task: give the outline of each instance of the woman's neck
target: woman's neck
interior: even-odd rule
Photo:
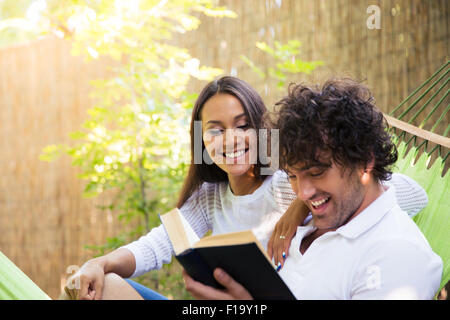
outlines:
[[[230,186],[231,190],[233,194],[238,196],[247,195],[252,193],[262,184],[263,180],[255,177],[254,174],[247,172],[248,173],[238,176],[228,175],[228,179]]]

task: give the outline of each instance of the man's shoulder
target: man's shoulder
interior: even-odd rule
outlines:
[[[412,241],[421,241],[426,240],[423,235],[419,228],[416,224],[408,215],[405,211],[403,211],[396,203],[382,218],[382,219],[369,230],[368,235],[372,234],[382,236],[383,238],[404,239],[408,239]]]
[[[432,249],[425,237],[415,223],[399,208],[394,208],[368,232],[366,240],[361,242],[361,248],[353,274],[353,290],[354,298],[365,299],[392,298],[397,294],[402,295],[401,288],[409,288],[414,297],[422,299],[431,299],[438,288],[442,272],[442,259]],[[378,290],[360,289],[371,280],[374,274],[378,274],[381,282]]]
[[[414,221],[403,211],[396,205],[370,230],[362,238],[365,247],[363,251],[367,254],[375,254],[377,252],[384,256],[389,252],[395,252],[402,256],[410,254],[429,256],[436,256],[433,251],[426,238]]]

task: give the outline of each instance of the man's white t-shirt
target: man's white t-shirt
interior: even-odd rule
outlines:
[[[336,231],[328,232],[316,239],[302,255],[299,250],[302,239],[316,229],[311,221],[305,226],[298,227],[296,235],[291,243],[288,257],[279,273],[297,299],[432,299],[439,288],[443,266],[441,258],[433,252],[427,241],[415,223],[397,204],[394,185],[385,192],[358,215]]]

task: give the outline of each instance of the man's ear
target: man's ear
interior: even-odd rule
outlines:
[[[362,174],[361,179],[362,184],[367,185],[370,181],[372,176],[372,172],[374,167],[375,161],[373,156],[372,158],[366,165]]]

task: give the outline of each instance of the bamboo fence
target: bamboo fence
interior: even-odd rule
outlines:
[[[291,79],[296,82],[321,82],[331,76],[347,76],[364,81],[370,87],[379,107],[385,112],[389,111],[406,97],[418,86],[449,59],[449,30],[450,2],[443,0],[394,0],[377,1],[369,0],[317,0],[313,1],[291,0],[224,0],[220,3],[238,14],[237,19],[224,19],[203,18],[200,27],[188,36],[181,36],[177,40],[205,65],[223,68],[226,74],[232,74],[246,80],[258,90],[269,108],[287,91],[274,92],[275,83],[266,81],[255,74],[239,57],[243,53],[261,67],[270,65],[270,59],[255,46],[256,42],[263,41],[272,46],[275,41],[285,43],[292,38],[302,42],[302,52],[300,58],[306,61],[322,60],[325,64],[318,68],[310,75],[300,75]],[[367,21],[371,14],[366,11],[370,5],[377,5],[380,9],[380,29],[368,29]],[[192,85],[198,92],[204,84],[199,82]]]
[[[58,297],[61,285],[66,278],[69,265],[80,265],[90,257],[90,252],[83,247],[89,244],[103,244],[107,238],[115,234],[115,219],[111,213],[105,214],[95,207],[104,200],[83,199],[81,195],[85,183],[77,178],[78,170],[71,166],[69,157],[63,157],[59,160],[51,163],[40,161],[38,156],[46,145],[69,142],[68,133],[79,129],[82,123],[87,117],[86,110],[91,105],[89,81],[106,75],[106,64],[101,62],[86,63],[80,58],[71,57],[69,43],[61,39],[49,38],[24,45],[0,50],[0,143],[1,147],[0,168],[0,250],[6,255],[47,293],[54,298]]]

